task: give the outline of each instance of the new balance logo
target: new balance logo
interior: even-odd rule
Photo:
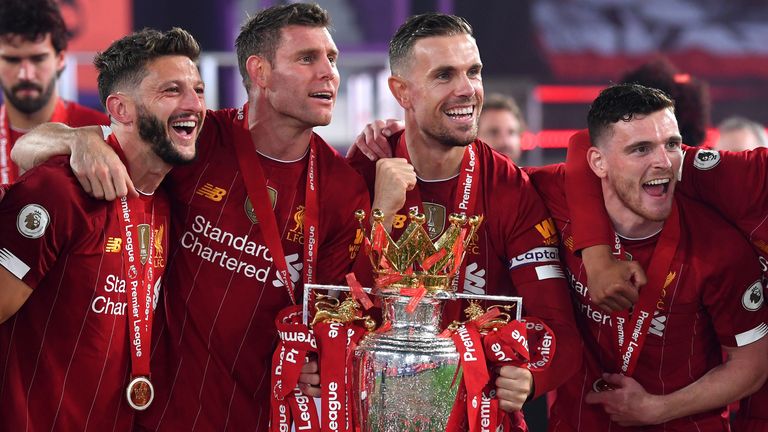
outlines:
[[[118,237],[108,237],[105,247],[105,252],[110,253],[119,253],[121,250],[122,238]]]
[[[465,274],[464,285],[464,292],[467,293],[479,295],[485,294],[485,288],[486,282],[484,278],[486,271],[485,269],[479,269],[477,263],[474,262],[467,265]]]
[[[301,272],[303,268],[303,263],[299,257],[298,253],[295,253],[285,257],[288,269],[291,279],[294,283],[294,284],[299,282],[301,276]],[[273,280],[273,286],[278,287],[283,287],[284,285],[283,281],[279,277]]]
[[[211,200],[215,202],[220,202],[226,194],[227,192],[226,190],[212,185],[210,183],[206,183],[206,184],[199,188],[196,192],[197,195],[200,195]]]

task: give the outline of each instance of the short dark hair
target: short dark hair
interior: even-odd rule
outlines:
[[[595,145],[606,132],[612,124],[622,121],[628,122],[633,120],[638,115],[647,115],[668,108],[674,109],[674,102],[669,96],[660,90],[643,86],[638,84],[617,84],[604,89],[592,103],[587,118],[587,122],[592,144]]]
[[[6,39],[16,35],[21,36],[24,40],[35,42],[44,38],[47,34],[51,34],[51,42],[54,49],[58,53],[66,49],[70,35],[63,19],[59,8],[56,2],[52,0],[0,0],[0,38]]]
[[[281,29],[287,26],[294,25],[313,27],[330,27],[330,19],[327,12],[316,4],[299,3],[284,5],[274,6],[261,11],[251,18],[242,26],[239,34],[236,39],[235,44],[240,73],[245,87],[249,89],[251,84],[246,67],[246,63],[249,57],[253,55],[264,57],[272,64],[281,38]]]
[[[418,40],[430,37],[441,36],[451,36],[465,34],[472,36],[473,32],[471,25],[463,18],[458,16],[438,13],[426,13],[410,17],[396,32],[389,44],[389,60],[392,74],[400,72],[410,55],[413,47]]]
[[[491,93],[486,96],[484,100],[481,115],[489,110],[508,111],[520,122],[521,132],[526,128],[525,120],[519,106],[513,98],[499,93]]]
[[[138,87],[147,74],[146,65],[151,61],[159,57],[173,55],[185,56],[196,62],[200,53],[200,47],[192,35],[180,28],[173,28],[165,33],[151,29],[145,29],[122,38],[116,41],[105,51],[97,54],[94,60],[94,64],[99,74],[97,80],[100,99],[105,106],[107,97],[119,87]]]
[[[671,97],[676,104],[675,114],[683,141],[686,145],[697,146],[703,143],[706,138],[706,131],[710,121],[710,105],[708,87],[705,83],[688,74],[681,73],[668,59],[662,57],[643,64],[625,74],[621,79],[621,83],[634,83],[661,90]]]

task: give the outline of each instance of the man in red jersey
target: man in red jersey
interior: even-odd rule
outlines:
[[[152,402],[149,356],[151,320],[168,255],[169,203],[163,191],[155,190],[171,167],[194,159],[196,142],[205,113],[202,81],[194,63],[200,51],[196,41],[183,30],[175,29],[163,34],[149,29],[121,39],[95,58],[101,99],[112,119],[112,132],[107,141],[126,164],[141,197],[109,202],[91,198],[82,191],[63,156],[27,172],[10,188],[0,206],[0,318],[0,421],[0,431],[76,431],[130,430],[135,410],[143,409]]]
[[[604,196],[602,208],[610,215],[610,226],[615,232],[611,245],[621,259],[634,261],[647,271],[648,282],[632,312],[605,314],[590,298],[590,287],[580,258],[575,254],[569,207],[565,200],[564,167],[536,172],[531,176],[549,207],[560,231],[579,321],[586,345],[583,369],[559,389],[551,414],[550,431],[623,430],[627,427],[656,425],[642,430],[721,431],[729,429],[723,416],[726,404],[756,391],[765,380],[768,339],[760,269],[747,243],[712,211],[679,195],[675,196],[676,178],[682,159],[681,140],[670,99],[660,91],[636,85],[618,85],[603,91],[592,105],[588,120],[594,145],[589,151],[589,166],[601,179]]]
[[[0,184],[11,184],[18,176],[18,169],[10,160],[10,152],[16,140],[27,131],[45,122],[60,122],[75,126],[109,124],[107,117],[102,113],[75,103],[62,100],[58,95],[57,80],[64,67],[68,36],[66,27],[57,5],[53,0],[4,0],[0,5],[0,87],[2,87],[4,103],[0,107]]]
[[[709,205],[737,227],[749,240],[760,256],[763,272],[768,272],[768,228],[765,223],[767,197],[764,187],[749,188],[744,185],[765,185],[768,162],[768,153],[763,149],[745,152],[720,152],[704,149],[696,149],[683,146],[685,153],[677,190],[686,196]],[[583,249],[584,262],[590,283],[590,295],[599,306],[607,311],[623,309],[635,303],[639,287],[644,285],[636,280],[637,276],[645,277],[634,268],[629,268],[625,262],[617,262],[611,253],[612,233],[604,229],[609,218],[605,213],[591,204],[602,199],[599,184],[586,163],[586,153],[590,146],[590,135],[585,131],[574,136],[569,144],[568,173],[569,181],[567,189],[570,202],[579,202],[580,206],[571,206],[575,249]],[[742,401],[734,420],[734,429],[738,431],[768,431],[768,385]],[[755,292],[753,303],[762,300],[763,292]]]
[[[278,337],[274,321],[278,311],[300,299],[304,282],[339,283],[350,269],[360,244],[354,210],[369,207],[363,179],[313,131],[313,127],[329,124],[340,81],[336,63],[338,51],[328,31],[328,14],[317,6],[299,3],[265,9],[247,21],[236,41],[239,66],[250,100],[241,108],[210,112],[201,135],[198,160],[190,166],[172,172],[166,185],[172,198],[172,243],[179,245],[171,258],[158,334],[152,365],[156,375],[157,400],[140,420],[141,427],[156,430],[266,430],[269,419],[270,361]],[[93,130],[71,130],[51,124],[25,136],[33,159],[46,159],[36,154],[60,145],[53,153],[69,152],[67,145],[81,135],[100,140]],[[306,386],[320,383],[315,361],[306,366],[302,387],[308,394],[319,395],[319,388]],[[110,187],[92,186],[91,191],[115,195],[114,183]],[[126,193],[129,187],[123,183],[117,193]]]
[[[374,198],[372,207],[383,210],[386,222],[395,232],[407,226],[407,213],[415,209],[427,215],[427,227],[432,238],[441,235],[451,212],[485,216],[479,232],[470,242],[462,271],[457,279],[459,291],[474,294],[522,295],[525,314],[542,319],[551,327],[557,338],[557,348],[552,365],[546,371],[533,373],[526,369],[507,366],[500,369],[496,384],[501,407],[510,412],[519,411],[525,401],[555,388],[579,367],[581,347],[557,250],[557,234],[544,206],[526,175],[507,158],[476,139],[478,118],[483,101],[482,65],[471,27],[464,19],[450,15],[426,14],[410,18],[397,32],[390,43],[390,61],[392,72],[389,82],[391,91],[405,111],[405,130],[390,137],[388,145],[393,157],[371,162],[359,151],[350,161],[364,175]],[[459,303],[447,304],[445,314],[450,318],[458,318]]]

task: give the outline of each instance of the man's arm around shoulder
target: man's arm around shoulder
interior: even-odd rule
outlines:
[[[62,123],[47,123],[37,127],[24,135],[15,143],[11,153],[12,160],[19,166],[21,171],[25,171],[44,162],[54,156],[63,155],[70,155],[70,165],[78,180],[86,193],[100,199],[112,200],[120,196],[138,196],[126,168],[114,151],[105,142],[105,130],[100,126],[89,126],[78,128],[72,128]]]

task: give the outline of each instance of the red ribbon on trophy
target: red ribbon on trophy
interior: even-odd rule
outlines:
[[[284,309],[278,316],[276,323],[281,340],[273,356],[272,371],[272,399],[270,432],[290,430],[292,422],[297,430],[317,432],[350,432],[354,430],[352,407],[353,394],[352,383],[353,376],[352,363],[355,347],[367,330],[360,321],[337,322],[340,318],[327,317],[314,323],[312,329],[301,323],[302,310],[300,306],[291,306]],[[311,398],[303,394],[298,386],[298,379],[309,352],[319,352],[319,360],[322,392],[321,403],[321,415],[318,414],[316,407]],[[344,303],[337,303],[335,299],[328,299],[328,303],[343,308]],[[359,312],[352,316],[347,316],[343,319],[359,318]],[[318,312],[315,317],[321,316]]]
[[[554,334],[550,328],[540,320],[535,318],[527,318],[512,321],[498,328],[485,332],[479,331],[475,323],[489,314],[487,313],[477,320],[468,322],[454,331],[452,337],[460,355],[463,372],[455,403],[446,430],[451,432],[465,430],[467,424],[470,432],[486,430],[494,431],[502,424],[505,431],[525,430],[522,417],[516,413],[510,415],[500,408],[494,385],[487,370],[505,366],[523,367],[535,372],[543,371],[550,365],[555,353],[555,343]]]
[[[352,407],[353,394],[352,383],[353,376],[352,369],[352,361],[354,350],[365,331],[359,324],[352,322],[344,323],[318,322],[313,326],[318,339],[320,354],[320,364],[321,386],[323,391],[321,404],[322,414],[322,432],[350,432],[354,431]]]
[[[270,431],[277,431],[290,430],[292,419],[296,424],[298,429],[301,424],[302,430],[319,431],[319,425],[318,416],[313,401],[298,390],[298,379],[309,352],[317,352],[317,343],[314,335],[307,325],[302,324],[302,311],[301,306],[293,305],[283,309],[276,318],[275,323],[280,337],[280,341],[272,359],[271,387],[272,391],[271,422]]]

